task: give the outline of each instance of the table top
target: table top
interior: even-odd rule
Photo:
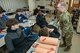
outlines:
[[[29,20],[36,20],[36,16],[31,16],[30,15]]]

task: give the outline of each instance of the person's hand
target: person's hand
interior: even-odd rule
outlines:
[[[49,29],[49,33],[50,32],[54,31],[54,29]]]

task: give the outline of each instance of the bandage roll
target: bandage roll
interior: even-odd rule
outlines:
[[[58,38],[54,38],[50,37],[41,36],[39,40],[40,43],[48,44],[56,46],[58,45]]]

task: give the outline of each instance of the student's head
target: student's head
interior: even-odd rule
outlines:
[[[42,28],[39,32],[39,36],[49,36],[49,32],[47,28],[48,27],[46,27]]]
[[[23,10],[21,9],[17,9],[16,12],[18,15],[22,14]]]
[[[61,2],[57,4],[57,10],[61,12],[64,12],[66,5],[64,2]]]
[[[1,9],[0,11],[0,17],[4,16],[3,15],[3,13]]]
[[[19,28],[19,23],[16,19],[12,18],[13,19],[9,19],[6,23],[6,26],[9,28],[11,28],[11,30],[15,30]]]
[[[34,32],[39,33],[39,32],[41,29],[37,24],[33,24],[35,25],[31,26],[31,31]]]

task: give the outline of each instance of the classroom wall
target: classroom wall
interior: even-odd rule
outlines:
[[[29,10],[29,11],[33,12],[33,11],[35,8],[35,0],[28,0]]]
[[[14,12],[17,8],[21,8],[29,6],[28,5],[28,4],[27,0],[0,0],[0,4],[6,11],[10,11],[10,9],[13,9]]]
[[[50,4],[50,0],[35,0],[35,1],[36,6],[35,4],[36,8],[38,5],[44,6],[48,6]],[[53,0],[54,2],[56,0]],[[53,1],[53,6],[54,4],[54,3]]]
[[[45,0],[35,0],[36,8],[37,6],[38,5],[45,6],[46,2]]]

